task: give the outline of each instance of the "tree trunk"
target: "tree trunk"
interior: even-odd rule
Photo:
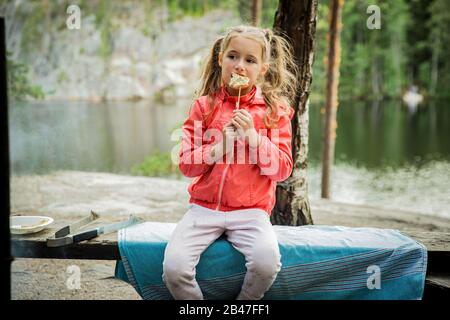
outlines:
[[[252,25],[255,26],[259,26],[261,21],[261,14],[262,4],[262,0],[252,0],[251,13],[252,11]]]
[[[372,61],[371,67],[372,81],[372,89],[373,95],[375,99],[381,99],[382,93],[381,93],[380,72],[380,68],[379,63],[380,59],[378,54],[375,54],[375,56]]]
[[[334,157],[337,122],[336,119],[338,89],[339,77],[340,53],[341,12],[343,3],[343,0],[332,0],[330,3],[330,15],[329,38],[328,36],[329,43],[327,77],[326,107],[325,126],[323,149],[322,186],[321,194],[322,198],[330,198],[330,181],[331,169]]]
[[[302,225],[313,224],[307,191],[307,178],[308,130],[308,121],[309,96],[312,79],[312,66],[314,58],[313,54],[317,12],[317,0],[280,0],[276,14],[273,28],[275,33],[283,35],[292,44],[295,58],[299,67],[299,87],[294,102],[295,114],[292,121],[292,128],[293,136],[292,143],[294,166],[292,175],[285,181],[278,184],[276,192],[277,200],[271,218],[272,224],[293,225]]]
[[[435,39],[434,44],[432,51],[431,72],[431,76],[430,87],[429,91],[431,96],[433,96],[436,94],[436,90],[438,81],[438,71],[439,59],[440,43],[440,39],[439,38]]]

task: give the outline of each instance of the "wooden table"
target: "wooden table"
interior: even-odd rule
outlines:
[[[106,234],[90,240],[66,246],[53,248],[47,247],[46,243],[46,239],[52,236],[59,229],[75,221],[57,221],[48,228],[34,234],[22,235],[11,234],[11,253],[13,257],[22,258],[38,258],[61,259],[82,259],[105,260],[119,260],[121,259],[117,241],[117,232]],[[83,229],[89,229],[112,222],[94,221]]]

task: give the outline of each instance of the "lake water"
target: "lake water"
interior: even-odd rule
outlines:
[[[395,101],[372,103],[341,101],[339,105],[335,161],[332,173],[331,194],[333,200],[361,204],[377,205],[414,211],[429,214],[450,217],[450,110],[448,101],[433,101],[414,110],[407,109],[401,102]],[[101,103],[64,101],[24,102],[13,102],[9,111],[11,171],[13,175],[36,174],[45,174],[54,170],[72,170],[106,172],[129,174],[132,166],[143,161],[146,156],[156,151],[170,152],[177,141],[171,141],[172,130],[181,124],[186,116],[190,101],[180,99],[176,103],[163,105],[150,101]],[[309,164],[308,170],[309,192],[311,199],[320,197],[321,162],[321,145],[323,122],[322,105],[313,103],[310,107]]]

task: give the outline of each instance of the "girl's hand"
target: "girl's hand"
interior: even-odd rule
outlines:
[[[239,136],[244,138],[249,143],[250,147],[254,148],[259,146],[259,136],[254,127],[253,119],[251,115],[247,110],[243,109],[237,109],[233,111],[234,115],[231,122],[235,127]]]
[[[233,151],[234,149],[234,142],[236,139],[238,135],[230,121],[229,123],[225,124],[222,130],[222,137],[224,138],[211,149],[211,157],[216,161],[220,159],[225,155]]]
[[[246,131],[249,129],[254,128],[253,119],[251,115],[247,110],[243,109],[234,109],[233,112],[232,124],[239,130]]]
[[[231,122],[228,122],[223,128],[222,130],[223,138],[222,142],[223,146],[223,154],[226,154],[230,152],[234,149],[234,142],[236,139],[238,135],[233,126]]]

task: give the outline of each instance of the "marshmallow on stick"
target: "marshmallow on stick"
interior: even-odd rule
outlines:
[[[236,108],[239,109],[241,87],[248,84],[249,80],[249,78],[239,75],[235,73],[232,73],[231,78],[229,83],[230,87],[235,88],[239,88],[238,99],[236,103]]]
[[[240,75],[235,73],[232,73],[231,78],[229,84],[231,87],[236,88],[240,87],[249,83],[249,78]]]

